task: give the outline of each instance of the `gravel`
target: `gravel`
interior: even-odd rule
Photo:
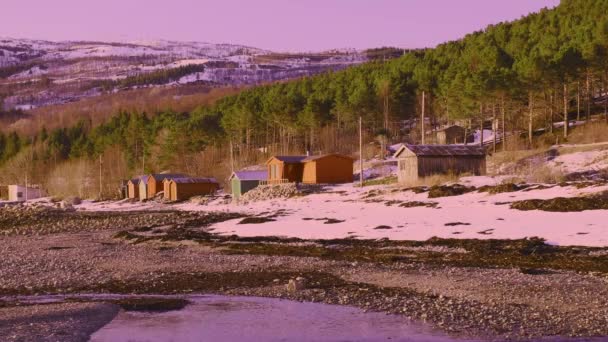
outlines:
[[[60,303],[56,304],[21,306],[4,308],[0,310],[0,335],[3,341],[12,341],[27,342],[31,341],[66,342],[83,342],[89,340],[90,335],[108,323],[115,317],[119,310],[117,305],[98,303]]]
[[[87,214],[50,208],[0,208],[0,223],[10,223],[0,229],[11,232],[0,238],[0,296],[111,291],[126,293],[153,291],[157,293],[190,293],[194,291],[240,295],[265,296],[361,307],[366,310],[400,314],[415,320],[424,321],[453,335],[494,339],[531,339],[549,336],[608,336],[608,279],[605,274],[549,270],[541,272],[525,272],[519,269],[495,269],[430,265],[412,259],[392,263],[333,260],[311,257],[252,255],[228,253],[225,244],[207,241],[201,244],[189,239],[157,240],[135,243],[113,237],[125,229],[147,232],[155,227],[197,227],[217,218],[209,214],[183,212],[95,213]],[[0,336],[9,336],[8,341],[46,340],[51,341],[81,341],[115,314],[116,307],[97,303],[73,303],[12,307],[4,307],[0,299]],[[420,246],[405,248],[409,252],[434,252],[442,259],[468,252],[461,248]],[[271,245],[295,245],[274,241]],[[26,329],[30,323],[40,329]]]

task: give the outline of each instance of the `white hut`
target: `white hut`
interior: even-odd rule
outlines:
[[[37,187],[29,187],[18,185],[8,185],[8,195],[9,201],[14,201],[21,202],[34,199],[40,198],[46,195],[43,190]]]

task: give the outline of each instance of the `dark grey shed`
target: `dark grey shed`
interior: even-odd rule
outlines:
[[[437,131],[437,143],[442,145],[449,144],[460,144],[465,143],[465,136],[466,138],[466,142],[469,143],[474,141],[474,136],[463,127],[457,125],[453,125]]]
[[[474,145],[404,145],[396,152],[394,156],[398,161],[398,179],[400,183],[413,183],[424,177],[440,174],[459,174],[470,173],[476,175],[484,175],[486,172],[486,154],[485,150],[482,146]]]
[[[268,174],[267,170],[261,170],[259,171],[238,171],[233,173],[230,178],[231,185],[233,197],[235,199],[237,199],[247,192],[259,186],[260,182],[268,180]]]

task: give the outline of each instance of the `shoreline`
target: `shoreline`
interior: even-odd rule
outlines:
[[[359,240],[353,239],[313,240],[215,235],[212,229],[214,223],[245,216],[232,213],[215,213],[176,211],[124,213],[118,212],[17,211],[16,234],[2,237],[0,267],[0,296],[13,295],[99,293],[132,294],[209,294],[263,297],[353,306],[363,310],[401,315],[410,320],[423,322],[452,336],[493,340],[530,340],[547,337],[587,337],[608,336],[608,248],[550,246],[540,239],[510,240],[478,240],[434,239],[422,241]],[[297,278],[304,278],[304,284],[295,290],[286,287]],[[5,320],[9,306],[0,304],[0,321]],[[44,235],[34,235],[33,229],[43,229]]]

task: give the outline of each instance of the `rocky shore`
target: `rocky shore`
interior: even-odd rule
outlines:
[[[30,323],[39,325],[39,329],[10,329],[9,341],[46,340],[85,341],[97,325],[103,325],[117,308],[109,303],[70,303],[47,305],[19,305],[10,296],[22,295],[97,293],[174,294],[207,293],[275,297],[297,300],[356,306],[367,310],[391,313],[426,322],[457,337],[471,337],[492,340],[522,340],[556,336],[591,337],[608,336],[608,254],[604,249],[556,248],[539,241],[474,241],[430,240],[426,242],[355,241],[351,240],[321,241],[269,238],[243,238],[213,235],[209,224],[234,217],[239,214],[175,212],[84,213],[67,210],[16,208],[0,210],[1,229],[4,233],[0,246],[0,327],[20,327]],[[71,330],[50,318],[63,317],[74,327],[68,338],[61,334]],[[73,317],[81,311],[94,318],[85,322]]]

